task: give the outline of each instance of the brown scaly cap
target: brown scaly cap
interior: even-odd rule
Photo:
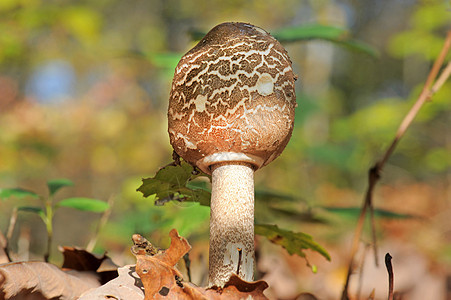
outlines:
[[[281,153],[290,139],[293,128],[296,99],[294,87],[296,76],[293,72],[288,54],[279,42],[261,28],[246,23],[223,23],[213,28],[198,44],[182,57],[175,70],[169,102],[168,119],[170,141],[176,153],[192,164],[197,166],[205,172],[210,173],[209,166],[220,161],[231,161],[251,163],[257,169],[269,163]]]

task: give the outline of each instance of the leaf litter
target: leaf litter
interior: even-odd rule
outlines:
[[[171,242],[170,246],[167,250],[148,253],[149,245],[143,242],[142,237],[139,237],[139,244],[135,244],[132,248],[132,252],[135,256],[137,260],[136,271],[143,284],[145,293],[145,300],[156,299],[234,299],[241,299],[249,297],[256,299],[267,299],[262,293],[268,286],[265,281],[249,282],[244,281],[234,274],[223,288],[211,287],[213,288],[205,288],[199,287],[191,283],[183,281],[182,274],[174,267],[177,263],[191,248],[187,240],[179,235],[175,228],[170,232]]]
[[[190,251],[191,247],[187,240],[179,235],[174,228],[170,233],[171,243],[169,249],[163,250],[155,247],[143,237],[137,234],[133,235],[134,244],[131,249],[136,258],[136,266],[132,265],[117,268],[106,255],[96,256],[82,249],[70,247],[62,247],[64,261],[62,269],[52,264],[44,262],[17,262],[0,265],[0,299],[79,299],[83,300],[92,299],[120,299],[125,300],[138,299],[179,299],[183,300],[210,299],[218,300],[223,299],[241,299],[250,297],[254,299],[267,299],[263,292],[269,286],[265,281],[247,282],[233,274],[223,288],[216,287],[206,288],[197,286],[192,283],[184,281],[181,273],[177,270],[176,265],[181,258]]]

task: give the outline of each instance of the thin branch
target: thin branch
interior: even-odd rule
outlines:
[[[395,149],[397,144],[408,128],[420,109],[426,101],[430,99],[433,94],[433,90],[430,89],[430,87],[437,77],[439,71],[442,65],[451,46],[451,31],[449,31],[443,47],[440,54],[436,60],[429,74],[422,91],[419,97],[414,105],[404,119],[399,127],[395,137],[391,145],[386,152],[382,160],[377,164],[378,172],[380,172],[387,161]],[[448,72],[448,76],[443,76],[442,81],[446,81],[449,76],[449,70]]]
[[[102,216],[97,225],[95,234],[94,235],[89,242],[86,248],[86,251],[91,252],[93,251],[98,239],[100,232],[104,226],[107,222],[111,214],[113,205],[114,203],[114,198],[112,195],[108,200],[109,209],[105,210]]]
[[[2,250],[0,250],[0,263],[6,262],[10,262],[12,261],[8,250],[8,242],[6,238],[2,232],[0,230],[0,246]],[[6,261],[4,261],[2,256],[6,257]],[[3,255],[2,253],[3,250]]]
[[[183,260],[184,260],[189,282],[192,282],[191,271],[191,261],[189,257],[189,253],[187,253],[183,256]]]
[[[388,252],[385,257],[385,264],[388,272],[389,278],[389,287],[388,300],[393,300],[393,295],[394,281],[394,277],[392,265],[391,261],[392,259],[391,255]]]
[[[357,292],[357,300],[360,300],[360,297],[363,284],[364,265],[366,259],[366,255],[369,247],[369,245],[365,245],[365,247],[363,251],[362,258],[359,267],[359,276]]]
[[[370,215],[370,221],[372,237],[372,246],[374,254],[375,264],[377,268],[379,265],[379,259],[377,243],[376,228],[375,223],[374,212],[374,208],[372,198],[372,193],[376,184],[380,177],[379,174],[374,181],[372,185],[371,192],[369,196],[368,209],[369,207]]]
[[[367,208],[372,206],[372,192],[379,178],[378,168],[374,167],[369,170],[369,186],[366,194],[364,203],[361,209],[355,232],[350,254],[351,259],[349,263],[348,268],[347,274],[341,300],[348,300],[349,298],[348,293],[348,289],[350,278],[354,268],[354,258],[357,252],[359,244],[360,238],[363,228],[366,212]]]
[[[451,74],[451,62],[449,62],[446,67],[442,72],[441,74],[431,89],[431,93],[430,97],[437,92],[450,76]]]
[[[448,31],[444,45],[429,74],[425,83],[422,91],[417,100],[405,117],[401,123],[391,144],[385,153],[382,159],[378,162],[369,170],[368,187],[356,227],[350,254],[350,261],[341,299],[345,300],[349,299],[348,291],[350,276],[354,267],[354,258],[357,252],[367,210],[370,209],[371,215],[371,221],[373,236],[373,244],[375,256],[375,260],[377,263],[377,252],[374,222],[372,199],[373,191],[379,179],[384,166],[395,149],[399,141],[402,137],[425,102],[431,99],[432,95],[437,92],[444,83],[451,76],[451,67],[449,62],[437,80],[435,80],[451,47],[451,31]]]
[[[14,207],[10,218],[10,222],[8,228],[6,236],[7,241],[9,241],[13,238],[12,237],[14,231],[15,225],[17,221],[18,212],[18,208],[16,207]]]
[[[12,260],[9,251],[9,244],[12,238],[14,230],[17,220],[18,213],[18,209],[19,208],[15,207],[14,208],[11,215],[9,224],[8,229],[6,234],[4,247],[3,249],[5,254],[7,258],[11,263]]]

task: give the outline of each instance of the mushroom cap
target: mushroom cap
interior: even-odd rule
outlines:
[[[296,76],[293,72],[290,59],[286,51],[279,42],[263,29],[250,24],[229,22],[217,25],[193,48],[182,57],[176,68],[171,89],[168,113],[168,129],[171,143],[176,153],[193,165],[197,166],[203,171],[211,175],[209,167],[213,164],[221,162],[238,162],[252,164],[255,170],[274,160],[283,150],[290,139],[293,128],[296,103],[294,84]]]

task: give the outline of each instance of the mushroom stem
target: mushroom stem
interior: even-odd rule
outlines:
[[[209,286],[216,286],[223,287],[230,277],[232,273],[237,273],[243,279],[247,281],[253,281],[254,261],[254,169],[250,164],[242,163],[219,163],[212,166],[212,190],[211,203],[210,232],[209,267]]]

